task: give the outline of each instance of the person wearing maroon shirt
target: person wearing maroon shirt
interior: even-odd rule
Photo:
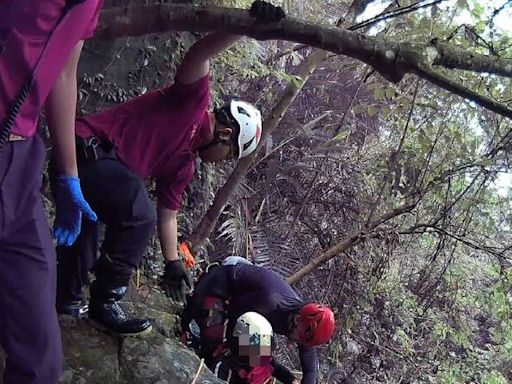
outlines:
[[[128,317],[118,302],[123,297],[133,270],[140,264],[156,223],[163,255],[166,263],[162,283],[165,292],[174,299],[183,298],[185,287],[191,284],[177,253],[177,214],[184,189],[193,176],[194,165],[197,155],[204,161],[215,161],[246,156],[255,150],[261,135],[261,114],[253,105],[237,99],[212,112],[208,111],[209,94],[209,59],[233,45],[241,37],[222,33],[213,33],[199,40],[189,49],[177,71],[174,84],[154,91],[112,108],[77,120],[76,125],[79,169],[84,195],[106,227],[104,239],[97,262],[98,225],[84,221],[81,235],[71,248],[58,248],[58,271],[57,312],[79,316],[82,286],[86,281],[88,272],[94,267],[95,279],[90,289],[89,319],[110,332],[126,336],[143,334],[152,330],[149,320]],[[285,16],[282,9],[262,1],[255,1],[250,11],[256,22],[277,22]],[[157,210],[148,196],[143,180],[152,176],[156,181]]]
[[[77,92],[76,81],[77,64],[84,40],[92,36],[101,4],[101,0],[2,0],[0,4],[0,344],[7,355],[3,384],[56,384],[62,368],[62,353],[60,335],[55,308],[55,253],[40,194],[41,178],[46,152],[42,139],[36,133],[39,111],[45,106],[49,129],[57,162],[56,203],[57,212],[53,233],[59,244],[70,245],[78,235],[82,213],[92,220],[97,218],[82,196],[78,178],[74,139],[74,124]]]
[[[333,312],[326,306],[314,303],[304,303],[286,281],[276,273],[268,269],[253,265],[246,260],[238,257],[228,257],[221,266],[215,267],[200,277],[192,295],[187,302],[181,317],[181,327],[183,331],[188,332],[193,319],[199,327],[200,342],[199,355],[205,359],[206,365],[213,369],[218,359],[216,354],[226,335],[231,335],[238,318],[246,312],[256,312],[263,316],[271,325],[274,334],[282,334],[297,343],[302,372],[302,384],[315,384],[318,365],[315,346],[327,343],[334,333],[335,323]],[[286,384],[297,384],[300,382],[286,368],[274,363],[274,377]]]

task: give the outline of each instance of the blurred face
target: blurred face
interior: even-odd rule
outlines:
[[[200,159],[205,162],[212,162],[233,159],[236,151],[236,146],[231,137],[233,132],[232,128],[221,124],[215,120],[215,119],[212,113],[210,116],[210,126],[214,127],[212,133],[212,141],[214,136],[213,132],[216,132],[218,136],[222,141],[217,143],[213,146],[207,145],[198,151]]]
[[[228,143],[221,142],[207,148],[199,150],[199,156],[203,162],[214,162],[232,159],[232,146]]]
[[[300,315],[296,314],[293,319],[293,323],[291,331],[289,338],[293,341],[297,342],[299,344],[305,344],[305,340],[304,338],[305,332],[304,325],[300,320]]]
[[[272,340],[271,335],[252,334],[247,326],[238,337],[239,349],[239,358],[241,363],[254,367],[269,365],[272,355]]]

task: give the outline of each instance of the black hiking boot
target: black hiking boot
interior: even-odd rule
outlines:
[[[100,329],[116,335],[125,336],[138,336],[148,334],[153,329],[149,319],[129,318],[121,306],[118,301],[120,300],[126,291],[127,287],[119,287],[100,294],[92,296],[93,289],[91,293],[91,299],[89,307],[89,319]]]
[[[58,315],[65,315],[73,317],[77,319],[81,318],[81,301],[70,301],[66,302],[58,302],[56,305],[56,310]]]

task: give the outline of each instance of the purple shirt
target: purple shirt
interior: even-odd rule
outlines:
[[[39,112],[73,49],[79,41],[91,37],[97,21],[102,0],[86,0],[74,6],[64,14],[65,0],[0,0],[0,125],[4,120],[18,94],[33,72],[35,81],[28,97],[23,104],[10,132],[26,137],[32,136],[36,130]]]
[[[101,141],[107,141],[113,144],[118,159],[143,179],[151,176],[156,178],[157,196],[160,203],[165,207],[172,210],[179,210],[182,194],[186,186],[193,176],[196,155],[195,150],[209,136],[210,126],[207,110],[209,99],[209,80],[206,76],[191,84],[176,83],[168,87],[156,90],[104,111],[77,120],[76,129],[77,135],[83,138],[94,135]]]

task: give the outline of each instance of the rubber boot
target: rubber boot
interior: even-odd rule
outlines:
[[[127,287],[123,286],[106,290],[99,288],[94,282],[91,288],[91,298],[89,308],[89,319],[93,321],[99,328],[110,333],[122,336],[139,336],[151,332],[152,328],[150,319],[129,318],[118,301],[125,295]]]

